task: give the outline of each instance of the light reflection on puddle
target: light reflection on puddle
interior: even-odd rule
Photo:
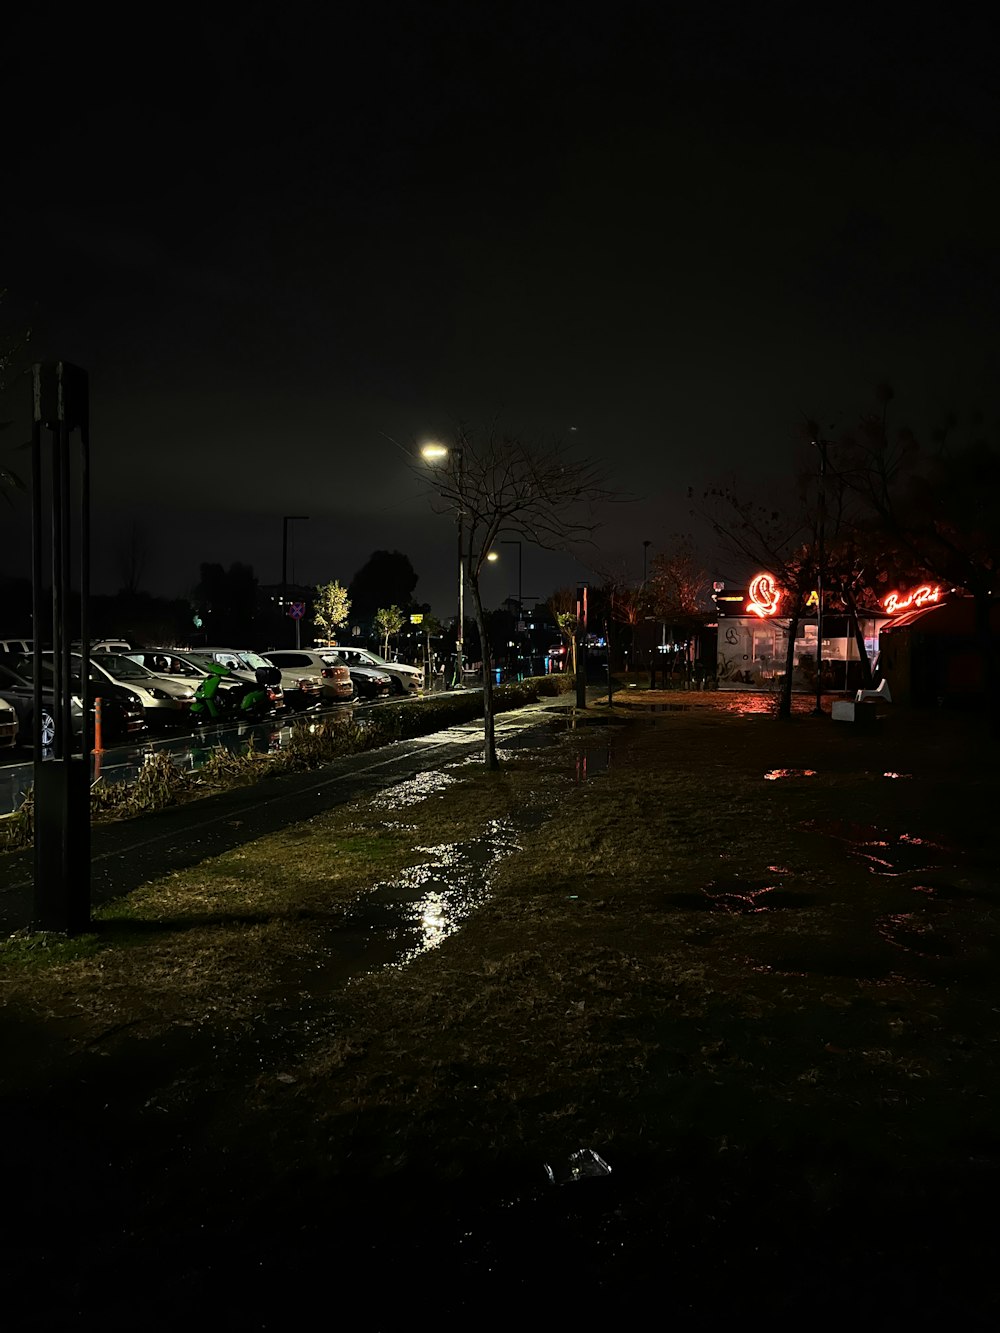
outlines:
[[[450,937],[487,898],[490,890],[490,871],[497,861],[519,849],[517,830],[509,819],[490,820],[481,837],[465,842],[414,848],[429,859],[406,869],[391,881],[379,883],[359,897],[342,922],[345,931],[392,943],[392,957],[378,956],[378,965],[404,966]]]
[[[783,768],[772,770],[764,774],[764,780],[771,781],[787,778],[817,776],[817,770],[804,769]]]
[[[447,774],[438,770],[426,770],[389,788],[373,797],[370,804],[373,809],[396,809],[417,804],[433,795],[437,795],[457,780]]]

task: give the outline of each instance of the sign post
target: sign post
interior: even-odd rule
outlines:
[[[287,614],[295,621],[296,640],[295,645],[296,649],[300,649],[301,645],[301,622],[305,614],[306,604],[300,601],[290,603]]]

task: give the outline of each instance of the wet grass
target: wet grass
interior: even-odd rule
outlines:
[[[488,1293],[516,1299],[567,1266],[589,1279],[561,1310],[631,1295],[667,1263],[672,1277],[661,1308],[707,1316],[741,1308],[748,1281],[769,1280],[775,1310],[805,1309],[820,1270],[841,1275],[824,1309],[865,1296],[867,1310],[984,1314],[989,1292],[948,1282],[988,1258],[961,1218],[989,1197],[1000,1162],[994,1107],[1000,1085],[1000,898],[985,820],[993,802],[992,764],[963,720],[893,714],[869,737],[805,716],[783,724],[697,700],[685,711],[638,716],[634,706],[571,722],[554,714],[548,744],[512,754],[499,775],[461,764],[398,793],[349,806],[152,884],[101,914],[83,957],[0,950],[6,1036],[29,1054],[30,1082],[89,1105],[87,1087],[121,1110],[114,1127],[152,1182],[136,1225],[150,1239],[204,1225],[258,1260],[321,1264],[331,1244],[344,1261],[418,1275],[433,1260],[450,1271],[453,1309]],[[344,929],[384,885],[404,886],[431,853],[497,847],[480,858],[486,888],[458,929],[400,962],[343,972]],[[614,1168],[610,1180],[549,1187],[542,1167],[594,1147]],[[239,1270],[224,1250],[177,1259],[186,1280],[211,1288]],[[86,1290],[135,1250],[118,1238]],[[108,1245],[123,1184],[94,1224]],[[25,1091],[10,1063],[2,1072],[5,1105]],[[160,1157],[174,1141],[187,1144],[168,1182]],[[229,1283],[227,1310],[253,1308]]]

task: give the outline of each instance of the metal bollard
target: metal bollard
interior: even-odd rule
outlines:
[[[94,701],[94,752],[99,753],[103,752],[102,729],[102,699],[98,696]]]

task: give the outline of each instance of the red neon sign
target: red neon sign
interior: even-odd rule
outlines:
[[[748,589],[747,611],[752,612],[763,618],[775,615],[782,594],[780,589],[776,586],[771,575],[767,573],[759,573],[751,582]]]
[[[940,598],[942,590],[940,586],[921,585],[904,595],[898,592],[892,592],[883,598],[883,604],[887,613],[896,614],[912,607],[919,608],[925,605],[938,602]]]

